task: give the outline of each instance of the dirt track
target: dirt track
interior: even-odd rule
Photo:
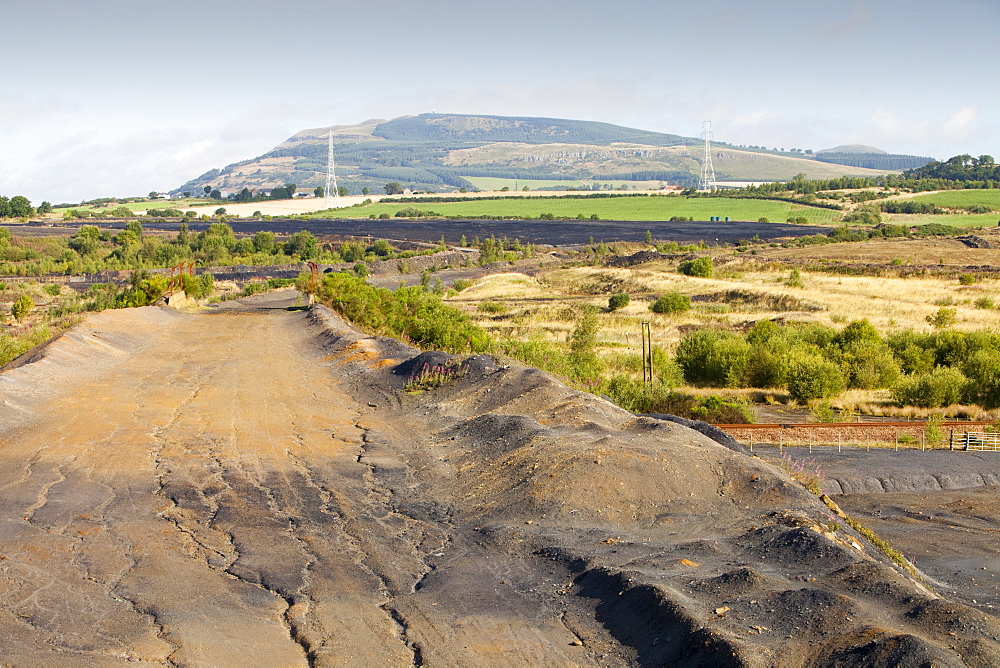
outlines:
[[[472,357],[462,378],[421,396],[404,395],[405,370],[396,367],[417,352],[391,340],[366,338],[328,314],[263,309],[283,304],[258,298],[257,309],[192,316],[154,307],[98,314],[49,347],[37,361],[0,373],[0,657],[10,664],[113,665],[127,660],[182,665],[752,665],[934,661],[941,665],[989,665],[1000,660],[1000,623],[994,616],[937,598],[847,531],[826,531],[827,509],[775,469],[680,426],[630,415],[598,398],[574,392],[537,370]]]

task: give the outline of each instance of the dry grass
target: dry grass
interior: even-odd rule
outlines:
[[[449,300],[469,312],[484,326],[503,336],[540,334],[546,339],[565,340],[584,304],[604,309],[611,293],[628,291],[633,301],[623,310],[602,314],[599,340],[610,348],[639,350],[638,334],[642,320],[652,324],[654,344],[672,349],[687,326],[745,327],[748,322],[764,319],[815,322],[838,328],[853,320],[866,318],[884,332],[902,329],[930,330],[926,318],[945,304],[956,309],[958,320],[954,329],[969,330],[1000,327],[1000,310],[975,308],[974,301],[987,296],[1000,304],[1000,282],[989,278],[972,286],[960,286],[956,280],[940,278],[882,278],[801,272],[802,287],[787,286],[788,271],[768,271],[766,267],[749,263],[729,268],[729,276],[707,279],[679,275],[672,263],[659,262],[632,269],[589,267],[555,270],[539,278],[512,273],[489,276]],[[662,315],[649,312],[649,306],[660,294],[675,291],[695,298],[691,311],[678,315]],[[506,304],[508,312],[500,316],[476,313],[476,305],[485,298]],[[719,295],[734,290],[751,298],[725,302]]]

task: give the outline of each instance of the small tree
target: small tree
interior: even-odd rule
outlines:
[[[707,256],[703,256],[692,260],[683,261],[679,265],[678,269],[680,273],[690,276],[708,278],[712,277],[714,270],[714,265],[711,257]]]
[[[397,182],[392,182],[385,184],[384,189],[387,195],[394,195],[401,194],[403,191],[402,185]]]
[[[625,307],[630,303],[630,296],[626,293],[616,293],[609,298],[608,307],[608,311],[615,311]]]
[[[569,340],[570,354],[569,359],[575,378],[582,381],[597,378],[600,374],[601,366],[596,353],[598,325],[596,310],[592,307],[586,307],[577,323],[576,327],[571,334]]]
[[[11,307],[11,314],[19,323],[28,315],[35,305],[32,299],[27,295],[22,295],[16,300]]]
[[[813,399],[829,399],[843,392],[845,388],[845,380],[839,367],[832,362],[818,355],[805,355],[791,362],[789,369],[788,387],[790,395],[798,401],[804,402]]]
[[[659,298],[650,306],[650,310],[656,313],[667,314],[682,313],[688,311],[691,307],[691,301],[689,296],[680,293],[672,292],[664,295]]]
[[[319,198],[326,196],[325,195],[325,190],[323,186],[317,186],[314,190],[314,195]]]
[[[949,307],[940,307],[936,313],[925,317],[926,321],[936,329],[943,329],[954,325],[957,321],[957,309]]]

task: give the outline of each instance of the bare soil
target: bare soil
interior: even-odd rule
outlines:
[[[938,450],[930,451],[848,448],[784,448],[784,453],[795,460],[818,465],[825,476],[824,488],[846,512],[856,517],[899,550],[920,570],[925,582],[941,594],[995,614],[1000,608],[1000,494],[1000,453]],[[771,449],[765,457],[777,458],[778,453]]]
[[[541,371],[480,356],[465,360],[453,381],[418,395],[403,391],[409,376],[424,365],[451,359],[357,332],[324,308],[290,312],[294,292],[221,306],[212,314],[184,314],[156,307],[99,313],[0,376],[0,655],[10,664],[109,665],[127,661],[161,664],[253,665],[995,665],[1000,662],[1000,620],[983,610],[943,598],[902,571],[850,529],[829,530],[830,510],[777,468],[677,424],[633,415],[600,398],[571,390]]]

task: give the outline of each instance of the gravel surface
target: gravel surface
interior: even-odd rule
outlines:
[[[1000,664],[1000,620],[979,609],[937,596],[844,526],[830,531],[832,514],[821,502],[769,463],[725,447],[682,425],[630,414],[597,397],[571,390],[543,372],[477,355],[445,386],[416,395],[404,391],[417,352],[394,340],[364,336],[324,309],[285,310],[294,295],[278,293],[204,314],[183,314],[161,307],[95,314],[26,363],[0,375],[0,656],[11,665],[111,665],[125,661],[201,665],[924,665]]]

